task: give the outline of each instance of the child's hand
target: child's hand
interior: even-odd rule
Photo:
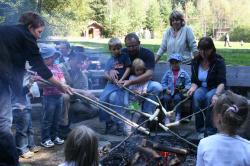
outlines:
[[[123,86],[125,87],[129,87],[127,86],[131,85],[131,80],[124,80]]]
[[[124,83],[124,80],[119,80],[118,82],[117,80],[117,85],[120,87],[122,87]]]
[[[42,78],[41,77],[37,75],[33,76],[30,78],[34,81],[32,82],[38,81]]]
[[[110,78],[115,82],[115,80],[118,80],[118,76],[119,72],[116,70],[110,70],[109,73]]]

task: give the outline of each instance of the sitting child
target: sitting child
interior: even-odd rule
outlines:
[[[111,38],[108,43],[111,54],[112,55],[108,61],[105,68],[105,77],[108,81],[108,82],[103,91],[100,97],[100,101],[107,102],[111,103],[112,104],[121,106],[124,105],[124,98],[120,96],[124,96],[124,90],[117,85],[124,83],[123,82],[128,76],[130,72],[131,61],[130,60],[128,55],[121,53],[121,50],[122,46],[121,41],[117,38]],[[100,111],[100,120],[106,122],[106,131],[104,132],[108,133],[108,132],[112,133],[115,131],[111,131],[112,126],[116,125],[116,135],[120,135],[123,134],[123,126],[124,124],[119,120],[110,118],[110,117],[106,112],[102,111]],[[118,74],[118,78],[113,78],[110,73],[111,69],[112,71],[116,71]],[[115,111],[121,114],[122,113],[120,107],[119,109],[115,108]]]
[[[91,129],[87,127],[82,125],[77,127],[71,131],[68,137],[66,142],[64,151],[65,157],[65,162],[59,165],[60,166],[98,166],[99,164],[98,144],[98,140],[96,135],[94,131]]]
[[[132,66],[132,75],[130,75],[129,80],[133,80],[145,73],[146,69],[145,64],[142,59],[137,58],[133,61]],[[141,103],[142,105],[143,100],[140,98],[132,94],[128,94],[130,93],[127,91],[125,93],[125,105],[129,107],[129,108],[138,109],[140,109],[136,107],[140,107]],[[134,84],[129,86],[128,88],[134,92],[140,95],[145,95],[147,92],[147,88],[149,83],[147,80],[146,82],[139,84]],[[133,113],[131,115],[129,111],[124,110],[126,111],[125,113],[126,117],[133,121],[138,121],[139,117],[138,115]],[[125,125],[125,131],[127,135],[131,133],[131,126],[127,125]]]
[[[236,134],[238,130],[244,123],[246,119],[249,109],[249,107],[247,99],[239,95],[235,94],[228,90],[226,93],[219,97],[218,101],[215,104],[213,109],[214,117],[214,124],[220,133],[214,134],[216,135],[209,136],[201,140],[198,146],[197,157],[197,161],[196,165],[199,166],[213,165],[224,166],[250,166],[250,141],[243,138]]]
[[[64,140],[58,137],[59,133],[58,125],[60,116],[61,116],[63,104],[63,98],[61,90],[57,87],[45,85],[43,85],[43,110],[42,114],[41,131],[41,145],[47,148],[53,147],[55,144],[60,145],[64,143]],[[65,79],[63,73],[59,67],[58,65],[54,64],[55,57],[56,57],[58,53],[54,47],[47,45],[45,45],[40,48],[41,55],[44,60],[44,62],[48,67],[51,71],[56,79],[62,83],[65,83]]]
[[[174,105],[178,104],[184,97],[183,94],[184,93],[190,88],[191,84],[191,80],[189,74],[184,70],[180,67],[180,66],[182,59],[181,55],[177,53],[173,53],[175,54],[171,54],[168,60],[170,64],[171,69],[167,71],[166,72],[163,77],[161,81],[161,82],[163,89],[163,106],[168,110],[172,109],[171,108],[171,102],[174,102]],[[179,106],[176,110],[176,121],[180,121],[181,115],[182,110]],[[169,119],[167,116],[165,119],[165,124],[169,123]]]
[[[134,75],[130,75],[129,80],[133,80],[137,77],[138,77],[145,73],[146,69],[145,65],[143,61],[144,60],[142,60],[138,58],[137,58],[133,61],[132,66],[132,70]],[[142,95],[146,93],[147,91],[148,81],[145,82],[141,84],[130,85],[129,88],[130,89],[135,92]]]

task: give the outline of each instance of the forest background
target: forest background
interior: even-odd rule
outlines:
[[[149,29],[155,38],[162,38],[162,33],[169,25],[169,15],[173,9],[181,10],[185,15],[186,23],[191,26],[197,39],[204,35],[213,37],[215,29],[218,30],[228,28],[230,29],[230,41],[239,41],[250,42],[250,0],[0,0],[0,24],[15,24],[21,13],[31,10],[40,13],[47,21],[48,25],[44,34],[44,36],[80,36],[91,21],[96,21],[104,27],[103,37],[122,37],[129,32],[138,32],[143,29]]]

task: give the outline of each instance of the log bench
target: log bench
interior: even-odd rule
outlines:
[[[250,99],[250,70],[250,66],[236,66],[228,65],[226,66],[226,70],[227,88],[229,89],[236,93],[240,94]],[[154,71],[153,80],[156,81],[160,82],[164,74],[169,68],[169,63],[159,62],[161,63],[156,64],[155,70]],[[102,70],[100,71],[89,71],[88,75],[93,78],[96,79],[100,79],[99,82],[102,83],[104,88],[105,84],[104,86],[105,81],[103,75],[104,75],[104,71]],[[250,134],[249,130],[250,126],[250,112],[249,112],[247,120],[245,124],[240,132],[244,137],[250,140]],[[192,102],[188,102],[184,104],[184,111],[183,109],[184,116],[191,113],[191,109],[190,104]],[[191,66],[189,65],[182,65],[182,68],[187,71],[190,75],[191,77]],[[97,96],[99,96],[103,89],[92,89],[91,91]],[[248,99],[249,103],[250,105],[250,100],[249,101]]]
[[[227,84],[228,88],[235,92],[247,97],[250,98],[250,66],[233,66],[227,65],[226,68],[226,74]],[[169,63],[161,62],[157,64],[156,64],[153,77],[153,80],[156,81],[160,82],[164,74],[169,68]],[[98,86],[103,88],[105,85],[104,72],[103,70],[90,70],[88,73],[88,77],[93,80],[91,81],[97,83],[98,82],[103,85],[102,86]],[[97,88],[91,89],[91,91],[97,96],[99,96],[103,89]],[[191,77],[191,66],[189,65],[182,65],[182,68],[187,71],[190,75]]]

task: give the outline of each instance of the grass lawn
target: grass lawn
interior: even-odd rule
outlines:
[[[224,47],[224,42],[220,41],[216,41],[215,44],[218,53],[224,57],[226,62],[226,64],[237,65],[250,66],[250,43],[246,43],[242,46],[241,47],[240,42],[231,42],[231,47]],[[109,39],[97,39],[99,40],[94,39],[82,40],[81,38],[81,41],[77,40],[69,40],[72,44],[77,45],[82,45],[86,48],[96,49],[101,51],[103,52],[107,52],[108,50],[107,44]],[[156,53],[161,43],[161,39],[150,39],[148,40],[141,40],[141,44],[145,47],[150,49],[155,53]],[[162,57],[162,60],[165,60],[167,58],[167,54]]]

